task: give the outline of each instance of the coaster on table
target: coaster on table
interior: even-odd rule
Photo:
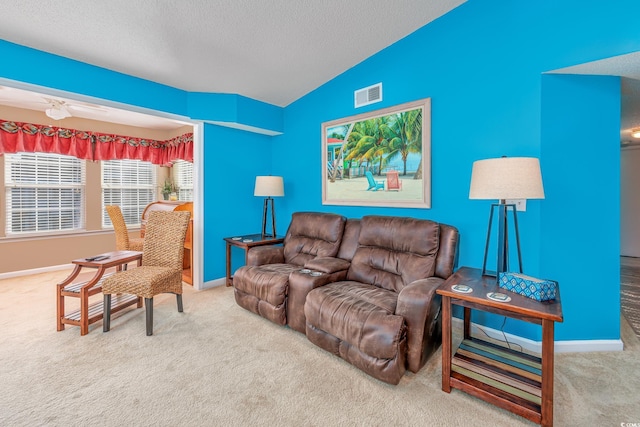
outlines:
[[[463,293],[470,293],[474,290],[470,286],[462,284],[454,284],[456,285],[452,285],[451,288],[454,292]]]
[[[242,237],[232,237],[232,240],[236,241],[238,240],[242,240]]]
[[[487,298],[494,301],[501,302],[507,302],[511,301],[511,297],[505,294],[496,292],[491,292],[487,293]]]
[[[253,242],[253,239],[243,239],[242,242],[247,242],[245,243],[252,242]]]

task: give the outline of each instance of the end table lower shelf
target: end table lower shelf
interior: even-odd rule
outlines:
[[[459,388],[473,395],[480,395],[487,393],[496,405],[509,410],[514,403],[522,411],[529,412],[527,418],[537,418],[536,414],[541,414],[542,392],[542,362],[541,358],[529,355],[474,338],[468,338],[461,343],[451,362],[451,380],[455,388]]]

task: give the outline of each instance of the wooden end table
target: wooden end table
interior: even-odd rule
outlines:
[[[226,243],[226,286],[232,286],[233,282],[233,278],[231,274],[231,247],[234,246],[239,247],[245,250],[245,263],[248,263],[248,253],[250,248],[257,246],[274,245],[282,243],[284,241],[284,237],[263,236],[262,234],[251,234],[247,235],[243,235],[223,238]]]
[[[499,288],[495,276],[482,276],[480,269],[462,267],[440,286],[437,293],[442,296],[442,390],[448,393],[454,388],[458,389],[544,426],[553,426],[554,345],[554,322],[563,322],[559,289],[555,300],[540,302]],[[471,337],[470,330],[471,308],[542,325],[542,354],[539,358]],[[452,304],[464,307],[464,340],[452,355]],[[507,302],[497,302],[486,297],[491,291],[506,294],[512,299]],[[452,291],[452,286],[458,284],[466,285],[473,289],[468,294]]]
[[[57,285],[57,331],[64,330],[66,324],[80,326],[81,337],[87,334],[89,325],[103,318],[103,298],[89,306],[89,297],[102,292],[102,280],[110,275],[106,270],[115,267],[117,271],[121,271],[126,264],[137,261],[139,267],[142,261],[142,252],[136,251],[115,251],[98,255],[95,257],[107,257],[99,260],[84,258],[73,260],[74,270],[65,280]],[[134,295],[114,295],[111,304],[112,313],[134,304],[139,308],[142,307],[142,299]],[[65,297],[80,298],[80,309],[65,314]],[[73,283],[83,268],[96,269],[95,273],[90,280]]]

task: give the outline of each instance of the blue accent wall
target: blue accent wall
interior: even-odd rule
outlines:
[[[565,320],[562,331],[568,330],[573,340],[609,339],[619,333],[620,327],[620,146],[620,78],[606,76],[543,75],[541,160],[545,173],[544,179],[548,182],[540,226],[542,241],[552,243],[543,245],[541,252],[541,269],[544,275],[559,280]]]
[[[230,94],[193,92],[188,94],[188,117],[197,120],[227,122],[236,123],[273,132],[283,132],[283,109],[279,107],[239,95]]]
[[[259,233],[261,229],[263,198],[253,196],[256,175],[269,175],[271,171],[271,150],[270,137],[259,134],[213,125],[205,124],[204,135],[204,216],[203,220],[204,234],[204,281],[225,277],[225,253],[226,247],[222,238],[245,234]],[[234,247],[232,256],[234,270],[244,264],[244,251]]]
[[[370,214],[401,215],[430,219],[454,225],[461,231],[460,265],[481,267],[490,201],[468,200],[471,166],[474,160],[503,156],[540,156],[547,199],[527,201],[527,211],[518,215],[525,273],[559,280],[566,321],[556,326],[556,339],[619,339],[619,85],[615,79],[584,79],[572,102],[570,89],[552,84],[543,87],[547,71],[640,50],[640,29],[620,24],[620,17],[640,12],[640,3],[633,1],[610,2],[553,1],[520,2],[472,0],[373,56],[285,108],[285,133],[273,140],[273,174],[284,176],[287,195],[283,201],[284,219],[297,210],[331,211],[354,217]],[[321,205],[321,123],[426,97],[432,98],[432,209],[413,209],[329,206]],[[379,82],[383,84],[383,102],[356,109],[353,105],[353,91]],[[508,318],[504,331],[533,339],[540,340],[540,327]],[[590,194],[563,199],[558,192],[571,192],[573,187],[564,180],[568,172],[572,184],[587,183]],[[504,318],[476,313],[472,320],[500,330]],[[600,224],[608,231],[593,237],[590,225]],[[585,147],[582,124],[593,130]],[[604,287],[610,291],[605,298],[600,296]],[[561,98],[564,103],[551,108]]]
[[[187,92],[167,86],[84,63],[12,43],[0,39],[0,77],[12,80],[117,102],[185,116],[187,115]]]
[[[0,40],[0,77],[209,121],[234,121],[261,128],[285,132],[273,137],[211,125],[204,125],[204,281],[224,277],[224,237],[259,230],[262,200],[253,196],[254,176],[268,173],[285,177],[285,197],[276,200],[279,230],[285,231],[292,212],[306,210],[337,212],[352,217],[374,214],[415,216],[455,225],[461,231],[460,265],[481,266],[490,201],[468,200],[472,161],[501,156],[540,156],[547,199],[531,201],[519,218],[525,273],[556,279],[560,282],[565,321],[556,327],[556,340],[619,339],[619,82],[617,78],[545,75],[552,70],[640,50],[640,27],[623,19],[640,14],[640,4],[637,0],[557,1],[470,0],[453,11],[367,59],[283,109],[237,95],[191,93]],[[321,123],[328,121],[428,97],[432,99],[431,209],[411,209],[325,206],[321,204]],[[353,91],[382,81],[384,102],[354,109]],[[508,319],[504,331],[534,339],[540,338],[539,327]],[[473,320],[500,330],[502,318],[478,314]],[[234,254],[234,269],[242,263],[243,253]]]

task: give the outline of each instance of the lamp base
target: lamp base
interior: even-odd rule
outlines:
[[[497,265],[495,273],[497,279],[500,273],[508,271],[509,267],[508,256],[509,258],[508,241],[508,227],[507,214],[510,209],[513,214],[514,226],[516,238],[519,272],[523,273],[521,252],[517,219],[516,204],[505,204],[503,200],[501,203],[491,205],[483,262],[482,275],[494,275],[486,269],[493,217],[494,209],[498,207],[498,240]]]
[[[274,205],[274,199],[268,196],[264,201],[262,223],[262,232],[261,234],[263,238],[268,237],[276,237],[276,223]],[[267,234],[266,229],[267,227],[268,211],[270,205],[271,209],[272,234]]]

